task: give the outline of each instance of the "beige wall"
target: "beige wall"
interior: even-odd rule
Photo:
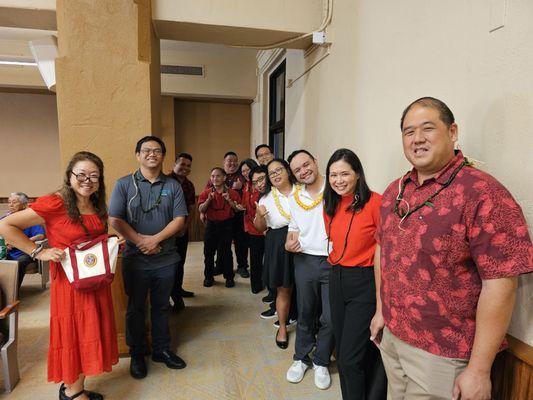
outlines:
[[[256,51],[249,49],[236,49],[218,45],[161,40],[161,64],[204,67],[204,76],[194,76],[161,74],[162,93],[183,96],[200,96],[243,99],[253,99],[256,94]]]
[[[407,170],[409,166],[401,150],[399,123],[402,110],[411,100],[428,95],[440,98],[449,104],[456,116],[459,127],[459,143],[466,154],[485,163],[480,167],[494,175],[509,188],[522,206],[530,227],[533,222],[533,167],[531,163],[533,136],[530,129],[533,124],[533,48],[530,41],[533,36],[533,2],[526,0],[508,0],[504,27],[490,33],[494,21],[503,16],[504,9],[491,8],[491,4],[504,4],[481,0],[462,2],[407,0],[402,2],[335,0],[332,26],[327,31],[328,40],[332,41],[330,55],[291,88],[287,88],[287,151],[304,146],[317,155],[323,168],[334,149],[345,147],[355,150],[362,159],[371,187],[381,193],[389,182]],[[533,346],[533,292],[527,290],[533,283],[533,276],[521,277],[517,305],[509,333]],[[295,79],[325,51],[319,50],[305,59],[302,51],[287,51],[287,79]],[[253,141],[261,141],[264,133],[263,116],[259,110],[267,97],[260,92],[253,106]],[[263,59],[272,58],[270,54],[264,54]],[[266,74],[269,66],[262,66]]]
[[[60,165],[59,143],[56,98],[51,95],[4,93],[0,93],[0,140],[2,151],[0,158],[0,197],[7,197],[12,192],[21,190],[33,198],[53,191],[59,187],[62,179]]]
[[[246,104],[184,101],[175,101],[176,153],[187,152],[194,156],[191,178],[198,194],[205,187],[211,168],[215,166],[222,166],[223,156],[228,151],[235,151],[241,159],[250,157],[250,106]]]

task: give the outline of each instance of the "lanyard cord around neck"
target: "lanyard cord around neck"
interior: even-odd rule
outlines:
[[[138,189],[140,207],[143,212],[147,213],[158,207],[161,202],[163,189],[165,184],[165,182],[163,179],[160,191],[158,196],[154,203],[147,209],[144,208],[143,204],[142,191]],[[138,183],[134,173],[133,178],[134,176],[134,183],[137,190],[138,188]]]
[[[351,229],[355,214],[355,208],[354,210],[353,208],[352,213],[346,234],[345,236],[343,248],[341,256],[335,261],[333,262],[332,260],[331,265],[336,265],[341,261],[344,256],[347,246],[348,239]],[[329,248],[330,239],[332,224],[335,214],[331,217],[328,228],[327,247],[327,251],[330,255]]]

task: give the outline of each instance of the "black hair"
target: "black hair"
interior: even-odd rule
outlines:
[[[223,158],[224,159],[229,156],[231,155],[236,157],[238,158],[237,154],[233,151],[229,151],[226,153],[225,154]]]
[[[227,174],[223,168],[219,167],[213,167],[210,172],[211,173],[216,170],[219,170],[225,177]]]
[[[257,146],[256,147],[254,153],[257,159],[257,157],[258,151],[262,148],[268,148],[271,154],[272,153],[273,155],[273,150],[269,145],[265,144],[261,144]]]
[[[438,111],[440,120],[449,128],[455,121],[454,115],[447,105],[442,101],[438,99],[431,97],[423,97],[414,101],[406,107],[402,114],[400,127],[403,132],[403,126],[404,120],[408,112],[416,105],[427,108],[431,108]]]
[[[269,165],[275,162],[282,164],[282,165],[286,170],[288,174],[289,182],[294,185],[295,181],[295,180],[294,176],[291,171],[289,164],[286,160],[279,158],[275,158],[269,162],[265,167],[267,171],[266,178],[265,194],[268,194],[271,190],[272,186],[273,186],[268,173],[268,169]]]
[[[163,141],[159,138],[155,136],[145,136],[138,141],[135,148],[135,153],[140,153],[141,148],[142,144],[146,142],[153,141],[157,142],[161,147],[161,149],[164,156],[166,153],[166,147]]]
[[[355,189],[354,197],[354,201],[349,205],[348,209],[355,212],[361,210],[369,200],[371,196],[371,192],[366,182],[363,168],[360,160],[354,152],[346,148],[342,148],[335,151],[329,159],[326,170],[326,180],[324,192],[324,208],[327,215],[331,217],[334,215],[341,200],[341,196],[336,193],[332,188],[329,182],[329,175],[331,165],[336,162],[342,160],[349,164],[358,177]]]
[[[178,158],[182,158],[182,157],[191,161],[192,163],[193,159],[192,157],[189,153],[183,152],[181,153],[179,153],[176,157],[176,162],[180,159]]]
[[[287,160],[288,164],[290,164],[293,158],[297,155],[301,153],[307,154],[309,156],[314,160],[315,160],[315,157],[308,151],[304,149],[300,149],[292,152],[289,156]]]
[[[268,171],[266,166],[262,165],[256,165],[251,169],[249,174],[250,178],[250,182],[251,181],[254,174],[261,173],[265,173],[265,175],[268,175]]]
[[[244,160],[239,164],[237,171],[242,175],[242,171],[241,170],[243,166],[243,165],[247,165],[250,169],[251,170],[259,165],[257,163],[254,159],[248,158]],[[250,174],[249,176],[251,176]]]

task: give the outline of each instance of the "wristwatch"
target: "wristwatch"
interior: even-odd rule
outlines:
[[[35,260],[35,258],[44,248],[44,242],[42,242],[36,245],[38,246],[30,253],[30,257],[34,260]]]

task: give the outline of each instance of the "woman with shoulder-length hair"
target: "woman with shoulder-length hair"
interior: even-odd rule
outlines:
[[[289,320],[289,313],[291,306],[291,297],[294,285],[294,266],[291,254],[285,250],[285,242],[287,235],[289,223],[291,219],[288,198],[293,191],[294,179],[291,174],[289,165],[285,160],[276,158],[267,163],[267,181],[265,191],[258,204],[254,224],[258,230],[266,230],[264,267],[263,272],[263,281],[268,288],[277,289],[276,300],[276,311],[278,315],[279,325],[275,341],[278,347],[284,349],[288,348],[288,338],[287,327]]]
[[[57,383],[62,382],[59,391],[59,400],[78,399],[104,399],[101,394],[84,390],[85,377],[111,371],[112,366],[118,362],[117,340],[110,285],[91,291],[78,291],[71,286],[60,263],[65,256],[64,249],[77,240],[83,238],[91,239],[107,232],[107,209],[105,201],[104,168],[102,160],[91,152],[78,152],[71,159],[66,170],[62,187],[58,192],[41,197],[27,209],[9,216],[0,222],[0,234],[16,247],[35,258],[44,261],[50,261],[51,276],[50,305],[50,344],[48,354],[48,380]],[[45,249],[37,245],[24,235],[23,230],[30,225],[45,225],[50,248]]]
[[[370,190],[366,182],[363,167],[357,155],[349,149],[339,149],[333,153],[327,165],[324,198],[324,217],[328,241],[328,261],[332,266],[330,273],[329,290],[332,323],[336,345],[336,355],[343,400],[352,400],[384,399],[386,395],[386,386],[383,368],[378,350],[370,340],[370,324],[376,310],[376,290],[374,265],[379,272],[379,260],[375,259],[376,241],[374,237],[379,219],[379,211],[381,203],[381,195]],[[376,367],[380,370],[378,374],[371,373]],[[371,388],[374,394],[368,393]]]

